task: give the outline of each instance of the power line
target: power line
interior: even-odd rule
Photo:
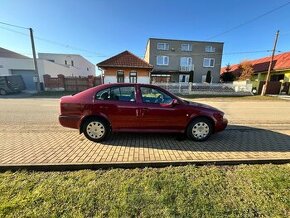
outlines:
[[[240,24],[229,29],[225,31],[212,36],[208,38],[207,39],[207,40],[218,37],[219,36],[223,35],[239,28],[243,26],[253,22],[261,18],[278,10],[284,7],[285,7],[290,4],[290,1],[288,1],[288,2],[277,7],[262,14]]]
[[[24,29],[30,29],[26,27],[25,27],[12,24],[4,22],[2,22],[0,21],[1,24],[14,27]]]
[[[103,55],[96,52],[80,48],[76,47],[66,44],[54,41],[47,39],[41,37],[35,36],[36,39],[42,41],[59,46],[64,47],[68,49],[70,49],[84,52],[92,54],[97,57],[108,57],[108,55]],[[8,31],[20,34],[29,37],[29,34],[27,34],[23,32],[18,31],[8,28],[0,26],[0,28]]]
[[[43,38],[35,36],[36,39],[48,43],[63,47],[70,49],[84,52],[92,54],[89,56],[86,57],[110,57],[114,55],[103,55],[99,53],[92,51],[80,48],[66,44]],[[219,53],[212,53],[215,55],[236,55],[241,54],[260,53],[264,53],[272,51],[270,50],[261,50],[257,51],[239,51],[235,52]],[[29,34],[27,34],[23,32],[18,31],[8,28],[0,26],[0,28],[16,33],[29,37]],[[202,52],[204,53],[199,53],[191,54],[191,56],[200,55],[211,55],[211,53],[210,53]],[[144,55],[137,55],[140,57],[144,57]],[[277,51],[280,52],[282,51]],[[288,3],[290,3],[289,1]]]
[[[11,29],[6,27],[0,26],[0,28],[8,31],[16,33],[27,36],[28,38],[29,36],[29,34],[27,33],[22,32]]]
[[[57,45],[63,47],[68,48],[74,50],[76,50],[84,52],[93,54],[97,56],[102,56],[102,55],[96,52],[80,48],[66,44],[65,44],[58,42],[43,38],[35,36],[37,37],[34,37],[38,40],[43,41],[48,43]]]

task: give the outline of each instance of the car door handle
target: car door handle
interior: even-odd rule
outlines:
[[[144,117],[145,113],[145,112],[149,111],[149,108],[142,108],[141,111],[141,117]]]
[[[108,109],[110,107],[106,106],[100,106],[100,109]]]

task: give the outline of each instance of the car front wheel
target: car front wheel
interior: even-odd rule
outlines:
[[[109,127],[107,123],[100,119],[90,119],[85,122],[83,126],[83,132],[87,139],[88,139],[95,142],[99,142],[104,141],[107,136],[109,132]]]
[[[198,118],[194,120],[193,120],[188,127],[187,132],[187,136],[191,139],[195,141],[204,141],[208,139],[212,133],[213,129],[213,126],[209,119],[203,118]]]

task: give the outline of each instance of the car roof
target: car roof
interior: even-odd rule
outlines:
[[[151,84],[135,83],[107,83],[109,84],[104,84],[97,86],[100,88],[107,88],[115,86],[137,86],[135,85],[140,86],[146,86],[155,87],[159,87]]]

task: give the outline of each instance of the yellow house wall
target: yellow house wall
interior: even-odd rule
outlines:
[[[265,81],[267,76],[267,72],[260,72],[262,73],[255,74],[251,77],[251,81],[254,88],[255,86],[258,90],[259,88],[260,81]],[[273,72],[270,74],[284,74],[284,82],[290,82],[290,70],[285,70],[287,71],[282,71],[273,73]]]
[[[286,82],[290,82],[290,70],[288,71],[286,71],[285,74],[284,81]]]

